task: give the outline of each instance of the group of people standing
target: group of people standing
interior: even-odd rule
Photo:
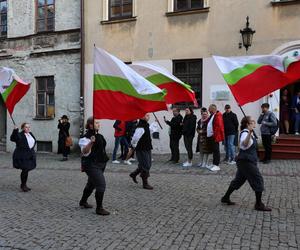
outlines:
[[[179,109],[175,108],[173,110],[173,118],[169,121],[164,118],[166,124],[170,126],[170,141],[171,157],[170,161],[174,163],[178,163],[180,158],[179,147],[179,141],[183,135],[184,140],[184,144],[187,151],[188,159],[183,165],[184,168],[193,166],[193,142],[196,132],[198,133],[196,151],[200,153],[201,161],[197,166],[207,168],[212,171],[216,171],[220,170],[219,166],[220,162],[220,143],[224,142],[226,154],[224,161],[230,164],[235,164],[235,148],[236,138],[238,131],[238,123],[237,116],[231,110],[230,104],[225,106],[225,112],[222,114],[217,108],[216,104],[211,104],[208,109],[204,107],[200,108],[201,116],[197,123],[197,118],[192,108],[186,108],[184,119],[180,114]],[[210,154],[213,154],[213,165],[208,164]]]

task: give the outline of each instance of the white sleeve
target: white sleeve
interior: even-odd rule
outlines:
[[[159,130],[159,126],[157,122],[152,122],[154,123],[151,123],[149,127],[150,131],[151,134],[155,132],[158,132]]]
[[[253,140],[251,136],[248,146],[245,146],[243,143],[248,135],[249,132],[244,131],[244,132],[241,133],[240,140],[240,148],[243,150],[245,150],[251,147],[253,143]]]
[[[131,145],[135,148],[137,145],[140,139],[143,135],[145,132],[144,128],[138,128],[136,129],[131,141]]]
[[[83,149],[89,144],[91,140],[85,137],[84,137],[80,139],[79,142],[79,147],[81,148],[81,152],[85,157],[88,156],[91,152],[86,153],[88,154],[83,154]]]

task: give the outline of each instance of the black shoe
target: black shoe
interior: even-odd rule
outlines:
[[[236,203],[231,201],[230,198],[228,198],[224,196],[223,198],[222,196],[221,202],[228,205],[235,205]]]
[[[28,188],[26,184],[24,185],[20,184],[22,185],[20,187],[23,192],[27,192],[31,190],[32,189]]]
[[[96,210],[96,214],[104,216],[110,215],[110,212],[109,212],[103,208],[97,208]]]
[[[143,184],[143,188],[149,190],[153,190],[153,188],[150,184],[149,186],[148,180],[148,177],[142,177]]]
[[[68,161],[68,159],[69,158],[65,157],[60,160],[61,161]]]
[[[88,208],[92,208],[94,207],[86,202],[80,202],[79,205],[81,208],[90,209]]]
[[[132,172],[129,176],[131,177],[134,183],[138,184],[138,182],[136,178],[137,176],[133,173]]]
[[[269,212],[273,210],[271,208],[266,206],[262,203],[258,204],[255,204],[255,210],[260,211],[268,211]]]

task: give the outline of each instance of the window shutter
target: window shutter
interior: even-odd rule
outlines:
[[[202,7],[206,8],[209,7],[209,0],[204,0],[204,6]]]
[[[109,0],[101,0],[103,1],[102,4],[103,4],[102,11],[102,21],[108,21],[109,19]]]
[[[174,12],[174,4],[175,0],[168,0],[168,12]]]
[[[137,0],[132,0],[132,17],[136,17],[137,15]]]

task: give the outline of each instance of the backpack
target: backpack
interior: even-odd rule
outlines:
[[[275,135],[279,128],[279,121],[276,116],[276,125],[275,126],[271,126],[270,128],[270,132],[272,136]],[[271,114],[269,117],[269,121],[271,116]]]

